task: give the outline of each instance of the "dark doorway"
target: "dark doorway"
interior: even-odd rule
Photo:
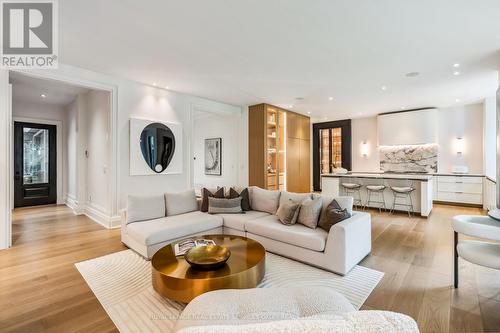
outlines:
[[[351,131],[351,119],[320,123],[313,124],[313,185],[314,191],[321,191],[321,174],[332,173],[334,168],[344,168],[350,171],[352,162]]]
[[[52,125],[18,122],[14,122],[14,207],[21,207],[52,204],[57,203],[57,170],[56,159],[57,155],[56,138],[56,126]]]

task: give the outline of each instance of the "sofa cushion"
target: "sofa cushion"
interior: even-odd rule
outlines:
[[[198,205],[194,189],[175,193],[165,193],[166,216],[172,216],[192,212],[198,210]]]
[[[253,187],[251,193],[252,198],[251,201],[251,206],[253,210],[265,212],[272,214],[275,214],[278,208],[280,195],[280,191],[274,191],[262,189],[258,187]]]
[[[312,229],[299,224],[291,225],[292,226],[283,225],[275,215],[271,215],[264,217],[250,220],[245,223],[245,230],[251,233],[278,241],[316,251],[324,251],[328,234],[325,230],[318,228]]]
[[[126,224],[143,221],[165,217],[165,203],[164,198],[162,194],[158,195],[141,196],[129,195],[128,198],[127,203],[127,207]]]
[[[318,224],[320,215],[322,208],[322,198],[317,196],[314,200],[308,198],[303,201],[301,205],[298,218],[297,223],[301,224],[307,227],[315,229]]]
[[[257,211],[248,211],[243,214],[219,214],[216,216],[221,216],[223,219],[224,227],[225,227],[241,231],[245,231],[245,223],[250,220],[267,216],[270,214],[263,212]]]
[[[130,237],[140,243],[148,246],[188,236],[220,227],[224,224],[221,217],[216,215],[211,215],[197,211],[179,215],[171,216],[139,223],[132,223],[127,226],[127,231]]]
[[[282,191],[280,197],[279,205],[285,204],[284,203],[292,201],[298,203],[302,203],[305,199],[309,198],[310,200],[313,196],[309,193],[298,193]]]

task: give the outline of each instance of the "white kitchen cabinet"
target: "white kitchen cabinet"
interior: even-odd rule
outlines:
[[[451,176],[436,176],[437,182],[437,193],[436,200],[444,202],[469,204],[478,205],[482,205],[483,199],[483,177],[477,177],[457,175]]]

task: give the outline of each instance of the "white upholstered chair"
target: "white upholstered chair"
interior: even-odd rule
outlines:
[[[488,216],[476,216],[460,215],[453,218],[452,226],[454,231],[454,287],[458,288],[458,257],[475,264],[495,269],[500,270],[500,244],[485,241],[471,240],[458,240],[458,234],[460,234],[492,241],[500,241],[500,222]]]

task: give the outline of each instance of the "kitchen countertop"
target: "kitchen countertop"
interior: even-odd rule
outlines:
[[[399,173],[365,172],[351,172],[346,174],[322,174],[321,177],[335,177],[333,178],[348,177],[370,178],[379,179],[400,179],[420,181],[427,181],[433,179],[433,174],[423,174],[413,173],[414,174],[407,173]]]

